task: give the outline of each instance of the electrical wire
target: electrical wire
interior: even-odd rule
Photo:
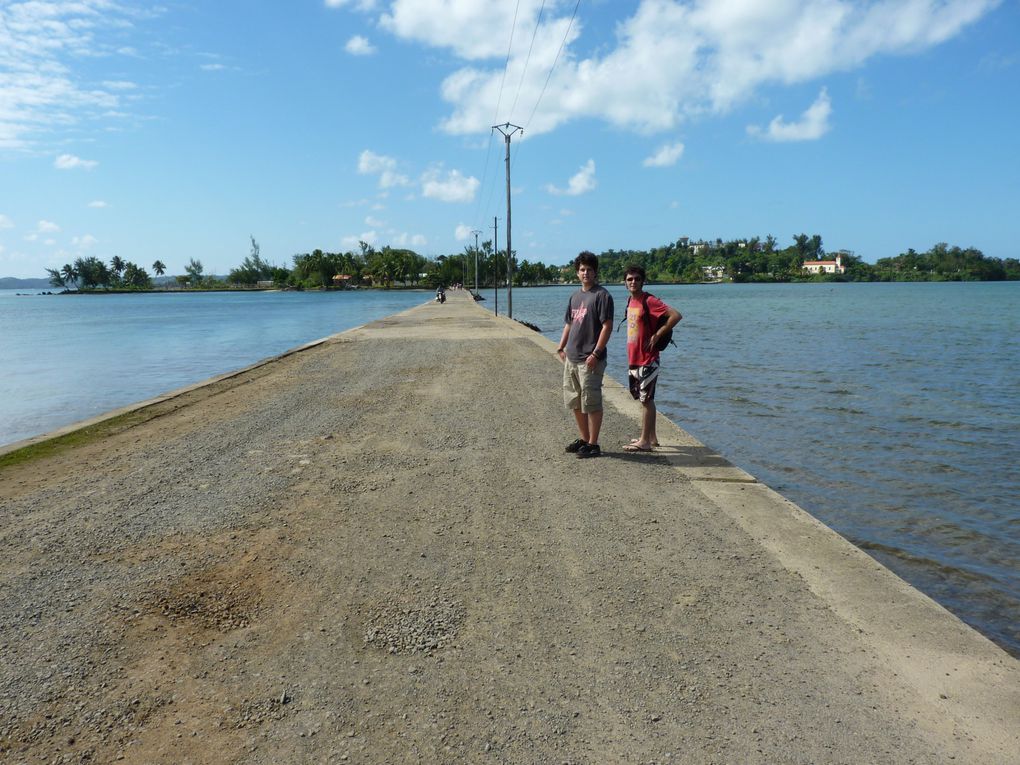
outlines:
[[[520,4],[520,0],[517,0],[511,29],[506,58],[493,120],[493,124],[498,124],[499,120],[499,110],[501,103],[502,95],[509,66],[509,62],[511,57],[512,46]]]
[[[550,69],[545,82],[533,109],[527,121],[523,129],[527,129],[535,115],[545,93],[565,45],[577,13],[581,0],[577,0],[573,13],[553,63]]]
[[[510,116],[513,117],[526,75],[536,37],[540,27],[544,10],[545,0],[543,0],[537,19],[530,43],[528,51],[513,103],[510,110]]]

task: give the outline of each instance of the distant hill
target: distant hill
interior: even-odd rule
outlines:
[[[38,289],[53,288],[49,281],[45,278],[23,279],[8,277],[2,277],[0,280],[0,289]]]

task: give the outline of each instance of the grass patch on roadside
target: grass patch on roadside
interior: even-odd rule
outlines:
[[[95,441],[101,438],[117,433],[153,418],[154,414],[143,409],[125,413],[69,433],[29,445],[0,456],[0,470],[30,462],[39,459],[44,459]]]

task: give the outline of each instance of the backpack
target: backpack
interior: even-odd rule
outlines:
[[[669,329],[660,339],[655,346],[655,351],[660,352],[666,349],[671,343],[674,347],[678,347],[673,339],[673,329]],[[664,315],[656,318],[655,325],[649,325],[650,330],[649,335],[654,334],[662,326],[666,323],[669,315]],[[647,298],[651,296],[650,293],[643,293],[642,302],[642,320],[649,321],[650,314],[648,309]],[[621,322],[621,326],[626,320],[626,314]]]

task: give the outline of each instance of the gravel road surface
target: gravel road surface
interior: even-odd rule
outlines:
[[[27,763],[1020,763],[1020,672],[1013,660],[844,543],[785,507],[784,501],[667,422],[660,427],[661,449],[651,455],[623,453],[619,447],[638,431],[637,407],[617,387],[609,394],[601,459],[578,460],[562,450],[576,435],[561,402],[560,367],[547,340],[512,321],[493,318],[459,292],[443,306],[430,303],[137,411],[131,420],[73,447],[0,470],[0,762]],[[844,559],[875,578],[863,602],[844,575]]]

